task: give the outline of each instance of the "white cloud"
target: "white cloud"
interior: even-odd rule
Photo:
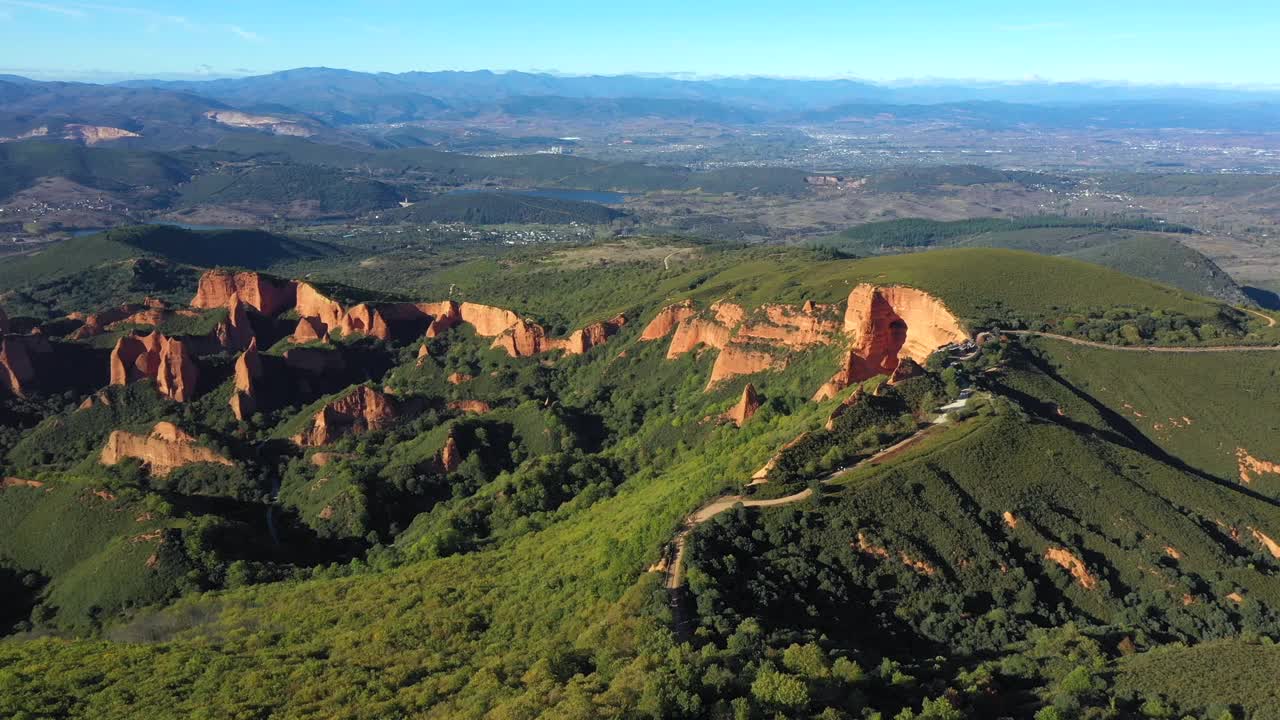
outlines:
[[[71,17],[84,17],[85,13],[81,10],[73,7],[59,4],[40,2],[36,2],[29,0],[0,0],[0,5],[17,8],[36,10]]]
[[[225,28],[232,33],[242,39],[254,42],[260,42],[264,39],[260,35],[236,25],[226,25]]]

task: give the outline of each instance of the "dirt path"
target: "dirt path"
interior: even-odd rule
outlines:
[[[1003,330],[1001,334],[1024,336],[1043,337],[1062,341],[1070,344],[1107,350],[1126,352],[1183,353],[1210,353],[1260,351],[1280,351],[1280,345],[1272,345],[1250,346],[1244,345],[1224,346],[1187,347],[1125,346],[1121,346],[1086,340],[1045,332],[1021,330]]]
[[[683,566],[686,553],[688,535],[699,525],[708,521],[717,515],[732,508],[740,502],[745,507],[773,507],[787,505],[808,499],[813,493],[810,488],[794,494],[778,498],[761,500],[752,500],[740,495],[723,496],[700,508],[687,518],[673,539],[666,552],[665,563],[665,586],[670,590],[675,590],[683,584],[684,572]]]
[[[1268,327],[1276,327],[1276,320],[1275,318],[1258,311],[1247,308],[1238,308],[1245,312],[1249,313],[1264,320],[1268,323]]]

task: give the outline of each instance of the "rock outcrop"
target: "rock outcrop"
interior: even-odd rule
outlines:
[[[740,427],[756,413],[760,406],[760,401],[753,384],[747,383],[739,400],[724,416],[726,420]]]
[[[1256,541],[1271,554],[1273,558],[1280,559],[1280,544],[1266,534],[1255,528],[1249,527],[1248,529]]]
[[[203,309],[231,308],[233,298],[238,297],[240,301],[262,314],[273,316],[295,305],[298,286],[290,281],[279,281],[254,272],[233,272],[225,270],[211,270],[204,273],[200,279],[197,292],[191,303],[191,307]]]
[[[659,311],[657,315],[643,330],[640,339],[642,341],[652,341],[667,337],[677,328],[680,323],[693,317],[697,314],[691,301],[687,300],[680,303],[668,306]]]
[[[327,329],[317,317],[304,317],[299,319],[298,323],[291,337],[292,342],[298,344],[305,344],[313,342],[328,342],[329,336]]]
[[[786,356],[778,356],[766,351],[755,350],[750,346],[734,342],[727,345],[720,351],[713,365],[707,386],[709,388],[722,381],[737,376],[772,370],[779,370],[786,367]]]
[[[120,322],[144,310],[145,306],[134,304],[124,304],[118,307],[85,316],[74,313],[68,316],[69,319],[82,321],[82,325],[68,336],[71,340],[82,340],[97,336],[106,332],[108,327]]]
[[[521,318],[511,311],[491,306],[473,303],[465,302],[459,306],[459,315],[460,321],[472,325],[477,335],[484,337],[497,337],[520,322]]]
[[[111,433],[100,457],[100,463],[113,466],[127,458],[135,458],[142,461],[152,475],[160,477],[166,476],[174,469],[196,463],[213,463],[230,466],[234,462],[211,449],[198,445],[193,437],[169,422],[161,422],[156,424],[149,435],[141,436],[118,430]]]
[[[604,322],[597,322],[575,331],[565,338],[550,338],[543,327],[521,318],[495,338],[492,347],[505,350],[510,357],[530,357],[549,351],[559,350],[571,355],[582,355],[593,347],[603,344],[627,323],[625,317],[620,315]]]
[[[292,438],[295,443],[303,447],[328,445],[347,434],[357,434],[386,427],[397,417],[397,410],[393,400],[386,395],[366,386],[360,386],[338,399],[324,406],[311,420],[307,428]]]
[[[695,315],[687,317],[676,326],[666,355],[667,359],[673,359],[702,346],[718,349],[722,349],[728,345],[734,330],[742,321],[745,314],[741,307],[730,303],[719,302],[712,305],[710,309],[710,315]]]
[[[1069,572],[1084,589],[1091,590],[1097,587],[1098,581],[1088,569],[1082,559],[1065,548],[1057,547],[1052,547],[1046,550],[1045,558],[1053,562]]]
[[[1255,458],[1244,447],[1239,447],[1236,451],[1239,477],[1242,483],[1249,484],[1258,476],[1265,474],[1280,474],[1280,463],[1275,463]]]
[[[112,385],[122,385],[146,378],[155,379],[160,394],[179,402],[194,400],[199,373],[193,355],[182,341],[164,336],[156,332],[144,336],[128,335],[120,338],[110,356],[110,376]]]
[[[443,473],[451,473],[457,470],[463,460],[462,455],[455,438],[452,433],[450,433],[439,455],[438,464]]]
[[[900,286],[884,287],[861,283],[850,293],[842,328],[849,338],[850,346],[840,369],[814,396],[814,401],[821,401],[833,396],[845,387],[878,375],[892,375],[904,357],[922,365],[934,351],[949,344],[963,342],[968,336],[956,319],[939,300],[921,290]]]
[[[295,293],[296,300],[295,307],[300,318],[314,320],[312,324],[317,334],[321,337],[339,328],[345,315],[345,311],[339,303],[321,293],[312,285],[308,283],[298,283]]]
[[[215,335],[221,347],[228,350],[245,350],[254,341],[255,335],[246,306],[237,295],[232,297],[228,310],[228,316],[215,327]]]
[[[263,376],[263,368],[256,341],[254,338],[246,349],[237,359],[234,372],[235,384],[230,400],[230,406],[237,420],[243,421],[252,416],[258,407],[258,398],[255,386]]]
[[[390,327],[380,311],[375,307],[362,303],[350,308],[342,318],[339,327],[345,336],[364,335],[386,341],[391,339]]]
[[[825,429],[829,431],[834,429],[837,421],[841,417],[851,408],[858,404],[862,399],[864,394],[861,388],[857,388],[839,405],[833,409],[828,418],[825,425]]]
[[[29,342],[26,337],[6,335],[0,337],[0,388],[16,396],[24,396],[33,391],[36,378],[36,373],[29,349]]]
[[[459,400],[455,401],[450,401],[447,405],[448,409],[457,410],[463,412],[478,414],[483,414],[491,412],[492,408],[489,403],[477,400]]]

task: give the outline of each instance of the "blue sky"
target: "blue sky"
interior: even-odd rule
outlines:
[[[845,1],[649,0],[645,3],[554,0],[366,1],[223,0],[219,2],[0,0],[0,72],[43,78],[105,80],[142,76],[231,76],[318,65],[368,71],[508,69],[607,74],[634,72],[860,78],[881,81],[934,78],[1016,81],[1033,80],[1280,86],[1280,2],[1273,0],[1186,1],[1123,0],[1058,2],[986,0]]]

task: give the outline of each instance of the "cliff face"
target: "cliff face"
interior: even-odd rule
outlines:
[[[520,320],[519,316],[508,310],[491,306],[464,302],[459,307],[459,317],[461,321],[472,325],[478,335],[485,337],[496,337],[517,324]]]
[[[194,399],[199,373],[193,355],[182,341],[166,337],[156,332],[143,336],[126,335],[119,339],[110,356],[110,376],[112,385],[122,385],[146,378],[156,379],[159,393],[180,403]]]
[[[327,330],[317,317],[304,317],[299,319],[298,323],[292,335],[292,342],[299,344],[306,344],[312,342],[327,342],[329,338]]]
[[[231,307],[232,298],[237,297],[244,303],[261,313],[272,316],[295,305],[297,286],[292,282],[278,282],[254,272],[232,272],[224,270],[209,270],[200,279],[197,292],[191,303],[192,307],[204,309]]]
[[[850,347],[840,370],[814,396],[815,402],[827,399],[850,385],[878,375],[892,375],[903,359],[908,358],[918,365],[923,364],[934,351],[949,344],[962,342],[969,337],[957,320],[939,300],[921,290],[899,286],[881,287],[862,283],[851,292],[845,314],[843,328],[850,341]]]
[[[69,319],[83,320],[83,324],[68,336],[73,340],[81,340],[103,334],[109,326],[122,321],[143,310],[144,306],[133,304],[125,304],[118,307],[81,317],[78,313],[68,316]]]
[[[760,401],[753,385],[749,383],[744,387],[741,399],[724,415],[725,419],[740,427],[756,413],[760,406]]]
[[[741,375],[747,375],[768,370],[783,369],[786,365],[786,357],[779,357],[769,352],[753,350],[749,346],[731,342],[721,350],[714,363],[707,386],[708,388],[724,380]]]
[[[247,348],[254,339],[254,333],[246,307],[237,294],[231,298],[227,318],[220,323],[214,331],[220,347],[231,350],[242,350]]]
[[[445,473],[451,473],[457,470],[462,461],[462,454],[452,433],[448,437],[439,455],[439,463],[441,470]]]
[[[230,405],[235,416],[239,420],[243,421],[254,413],[259,405],[255,388],[256,384],[263,374],[263,369],[257,346],[256,339],[250,341],[249,346],[236,361],[234,374],[235,378],[235,386],[230,399]]]
[[[208,448],[197,445],[195,439],[171,423],[161,422],[156,424],[149,435],[142,436],[116,430],[112,432],[100,456],[100,463],[107,465],[114,465],[127,458],[135,458],[141,460],[153,476],[165,477],[174,469],[190,464],[206,462],[230,466],[232,461]]]
[[[312,318],[318,334],[322,336],[327,333],[339,328],[345,313],[341,305],[321,293],[308,283],[298,283],[296,291],[296,309],[300,318]]]
[[[961,343],[969,337],[954,316],[939,300],[921,290],[900,286],[880,287],[862,283],[850,293],[843,328],[862,357],[889,371],[896,367],[899,354],[923,364],[935,350],[950,343]]]
[[[673,359],[702,345],[717,349],[723,349],[729,342],[735,328],[741,321],[745,313],[739,306],[728,303],[716,303],[710,307],[710,316],[689,316],[679,322],[676,327],[666,355],[668,359]]]
[[[36,377],[35,369],[28,351],[28,343],[24,337],[4,336],[0,338],[0,387],[14,395],[25,396],[33,390]]]
[[[390,329],[386,320],[378,309],[364,303],[351,307],[342,319],[339,326],[344,335],[365,335],[383,340],[391,339]]]
[[[398,416],[393,400],[384,394],[365,386],[360,386],[341,398],[326,405],[313,417],[309,427],[292,438],[295,443],[303,447],[327,445],[347,434],[365,432],[379,429],[388,425]]]
[[[659,311],[657,315],[645,328],[640,336],[640,341],[651,341],[667,337],[675,330],[680,323],[695,316],[696,312],[691,301],[686,300],[680,303],[668,306]]]

